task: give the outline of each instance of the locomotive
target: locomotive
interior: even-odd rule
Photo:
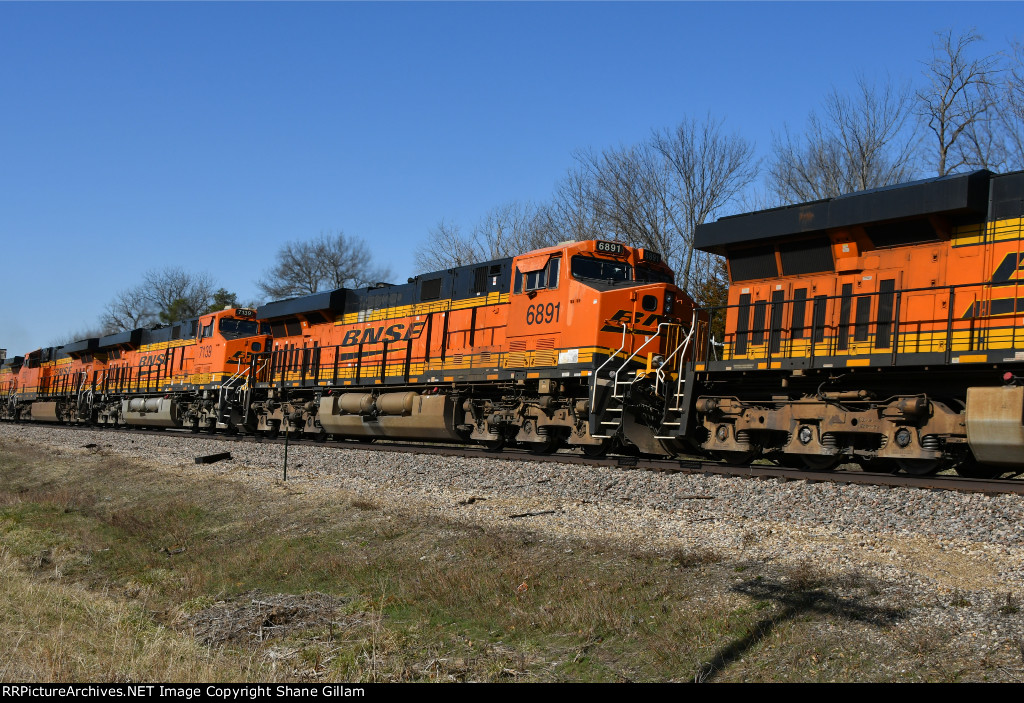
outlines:
[[[609,241],[567,242],[517,256],[418,276],[405,284],[330,291],[266,304],[257,310],[227,310],[169,326],[82,341],[12,359],[0,369],[0,391],[6,398],[0,417],[24,420],[92,423],[119,426],[189,427],[196,431],[239,431],[372,441],[378,438],[481,443],[496,449],[513,442],[547,453],[566,445],[596,456],[612,449],[664,453],[657,435],[673,361],[680,363],[694,304],[673,282],[673,275],[658,253]]]
[[[1024,372],[1024,281],[1020,278],[1024,263],[1024,171],[1000,175],[980,170],[731,217],[697,228],[695,247],[727,257],[730,281],[728,305],[703,311],[701,339],[682,380],[689,389],[681,433],[705,451],[729,461],[747,462],[761,456],[822,471],[844,461],[856,461],[876,469],[924,474],[950,468],[967,476],[995,475],[1024,466],[1024,388],[1016,381]]]
[[[0,368],[0,419],[24,420],[109,426],[200,427],[223,427],[238,422],[240,392],[249,370],[249,357],[264,350],[269,339],[254,310],[241,308],[210,313],[193,319],[148,329],[137,329],[79,341],[7,359]]]
[[[416,276],[404,284],[329,291],[246,309],[225,310],[164,327],[125,332],[7,359],[0,368],[0,419],[146,426],[373,441],[377,438],[525,446],[541,454],[572,446],[593,457],[610,451],[661,455],[700,454],[739,464],[761,459],[823,471],[851,461],[870,469],[925,474],[951,468],[966,476],[996,475],[1024,466],[1024,330],[1024,171],[999,175],[981,170],[719,219],[696,229],[695,248],[726,257],[730,286],[725,306],[696,309],[658,253],[609,241],[568,242],[511,257]]]

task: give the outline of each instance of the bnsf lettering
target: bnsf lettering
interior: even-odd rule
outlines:
[[[347,330],[341,342],[341,346],[354,346],[362,344],[373,344],[411,340],[419,337],[426,323],[422,322],[414,322],[407,329],[404,323],[361,329],[353,329]]]
[[[165,363],[166,359],[166,354],[158,354],[154,355],[145,355],[140,358],[140,366],[144,366],[161,365]]]

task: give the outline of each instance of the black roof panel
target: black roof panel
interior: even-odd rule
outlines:
[[[697,227],[693,244],[699,250],[720,253],[734,245],[758,242],[828,229],[922,216],[935,213],[987,213],[989,182],[996,175],[986,169],[969,173],[958,174],[861,191],[833,198],[727,217]]]
[[[90,338],[73,342],[72,342],[61,347],[61,351],[68,354],[83,354],[95,350],[98,346],[99,338]]]
[[[284,317],[310,312],[329,310],[339,312],[343,311],[346,289],[340,288],[332,291],[322,292],[296,298],[270,302],[260,306],[257,311],[257,318],[265,320]]]
[[[105,349],[123,345],[139,346],[143,329],[134,329],[136,330],[126,331],[105,336],[100,338],[97,347],[99,349]]]

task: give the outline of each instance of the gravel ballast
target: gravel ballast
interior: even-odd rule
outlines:
[[[304,443],[288,447],[288,489],[316,499],[370,499],[389,512],[437,517],[475,525],[529,530],[550,541],[614,543],[627,549],[666,552],[689,549],[713,550],[727,560],[784,566],[809,563],[824,573],[865,575],[883,584],[886,595],[917,608],[910,624],[933,623],[951,627],[974,646],[1010,647],[1024,644],[1024,615],[1005,607],[1024,595],[1024,496],[976,494],[797,481],[759,480],[581,466],[501,459],[470,459],[333,447]],[[66,456],[100,451],[132,458],[183,475],[216,475],[257,488],[280,490],[284,446],[266,443],[227,443],[191,435],[144,435],[129,431],[92,431],[0,423],[0,445],[24,441]],[[230,451],[233,459],[197,466],[194,457]]]

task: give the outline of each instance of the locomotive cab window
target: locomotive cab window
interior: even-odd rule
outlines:
[[[228,318],[221,318],[219,326],[219,330],[224,338],[228,340],[238,339],[257,335],[259,331],[259,324],[254,320],[243,320]]]
[[[211,320],[209,324],[201,326],[200,331],[199,339],[201,340],[212,336],[213,332],[213,321]]]
[[[515,276],[514,293],[529,292],[542,289],[553,289],[558,287],[561,256],[550,257],[546,265],[539,269],[523,272],[517,266]]]
[[[663,269],[657,269],[645,264],[638,264],[636,270],[636,280],[644,282],[662,283],[675,284],[674,277],[671,271]]]
[[[604,259],[596,257],[583,255],[574,255],[571,261],[571,273],[574,278],[581,281],[599,281],[613,284],[633,280],[633,270],[631,265],[617,260]]]

